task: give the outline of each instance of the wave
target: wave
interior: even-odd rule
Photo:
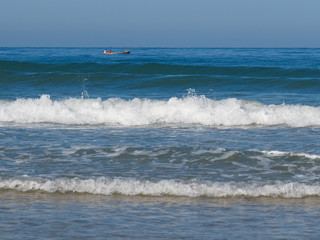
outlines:
[[[184,182],[176,180],[167,180],[153,181],[132,179],[116,178],[112,179],[101,177],[94,179],[71,179],[61,178],[52,180],[44,179],[0,179],[0,190],[13,190],[25,192],[30,191],[41,191],[49,193],[82,193],[102,195],[110,195],[119,194],[129,196],[155,196],[201,197],[227,198],[232,197],[265,197],[300,198],[314,196],[320,196],[320,184],[308,184],[295,182],[285,183],[287,182],[261,183],[229,182],[204,182],[196,181]]]
[[[214,162],[218,160],[235,161],[241,162],[243,160],[237,156],[241,155],[247,158],[252,158],[262,156],[266,157],[269,159],[274,159],[276,163],[279,163],[279,157],[284,157],[284,159],[293,157],[299,161],[302,159],[312,160],[307,162],[317,164],[317,161],[311,161],[314,160],[320,160],[320,154],[311,154],[303,152],[289,152],[274,150],[260,150],[256,149],[242,150],[234,150],[223,148],[209,148],[197,146],[181,147],[173,146],[166,146],[156,147],[150,149],[146,149],[141,147],[121,147],[115,146],[108,148],[98,148],[90,146],[75,146],[72,148],[65,151],[64,154],[76,154],[77,156],[81,156],[91,154],[103,154],[104,157],[109,158],[113,158],[113,161],[121,156],[126,155],[126,157],[136,157],[134,156],[144,157],[146,162],[147,157],[150,161],[161,158],[161,156],[166,155],[168,159],[173,158],[178,161],[183,160],[183,164],[188,164],[198,160],[204,163]],[[194,161],[189,162],[186,156],[191,157]],[[290,163],[294,163],[293,159]]]
[[[251,66],[247,67],[231,66],[217,66],[183,65],[152,63],[114,63],[112,64],[87,62],[83,63],[38,63],[0,60],[0,84],[30,84],[34,87],[40,85],[58,86],[73,85],[77,86],[85,78],[89,85],[101,87],[119,86],[123,89],[132,88],[138,89],[153,88],[183,87],[187,88],[192,87],[194,88],[206,86],[216,90],[219,88],[248,90],[254,86],[254,90],[265,91],[269,89],[282,89],[318,93],[320,89],[320,70],[312,68],[307,69],[271,67],[259,67]]]
[[[292,68],[270,67],[261,67],[251,66],[247,67],[243,66],[214,66],[192,65],[181,65],[157,63],[117,63],[107,64],[90,62],[78,63],[45,63],[25,62],[0,60],[0,72],[21,72],[25,73],[40,72],[55,72],[78,73],[97,73],[101,72],[110,73],[149,74],[182,75],[197,75],[234,76],[275,77],[290,78],[320,78],[320,69],[309,68]]]
[[[217,101],[201,96],[190,96],[182,98],[173,97],[168,100],[156,100],[135,98],[130,100],[126,100],[119,98],[110,98],[106,100],[96,99],[83,99],[73,98],[62,100],[52,100],[49,95],[43,95],[39,98],[19,99],[12,101],[0,100],[0,122],[5,123],[42,123],[76,125],[101,125],[138,126],[159,125],[163,126],[178,125],[194,125],[235,127],[240,126],[269,126],[282,125],[292,127],[301,127],[320,126],[320,107],[316,107],[303,105],[289,105],[285,104],[277,105],[265,105],[258,102],[241,100],[232,98]]]
[[[303,157],[305,158],[314,160],[315,159],[320,159],[320,155],[304,153],[294,152],[286,152],[274,150],[275,151],[270,151],[262,150],[264,151],[255,150],[251,150],[253,151],[260,152],[264,154],[269,157],[289,156],[298,157]]]

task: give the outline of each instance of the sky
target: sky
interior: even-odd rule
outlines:
[[[123,47],[320,47],[320,0],[0,0],[0,47],[100,47],[104,46]]]

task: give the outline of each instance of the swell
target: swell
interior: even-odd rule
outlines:
[[[22,62],[14,61],[0,61],[0,87],[7,90],[9,97],[11,92],[18,93],[19,88],[30,89],[31,91],[36,90],[38,95],[48,92],[52,94],[53,89],[57,89],[65,87],[79,89],[84,83],[90,90],[93,94],[98,90],[104,89],[106,91],[118,90],[123,91],[132,89],[152,92],[165,91],[169,88],[173,92],[193,88],[199,90],[203,88],[221,92],[228,91],[263,92],[273,92],[277,91],[296,92],[300,94],[318,94],[320,90],[320,70],[316,69],[292,69],[269,67],[227,67],[207,66],[185,65],[173,65],[153,63],[138,64],[130,63],[105,64],[93,63],[71,63],[67,64]]]
[[[291,68],[269,67],[258,67],[220,66],[183,65],[178,65],[154,63],[134,64],[136,63],[119,63],[111,64],[93,63],[89,62],[85,63],[69,63],[65,64],[49,63],[43,63],[25,62],[0,60],[0,72],[38,73],[44,72],[51,73],[49,72],[66,73],[116,73],[150,75],[174,75],[181,76],[179,75],[202,76],[221,76],[254,77],[266,77],[271,78],[275,77],[284,78],[320,78],[320,69],[311,69],[303,68],[299,69]]]

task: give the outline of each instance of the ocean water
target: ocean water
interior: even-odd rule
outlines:
[[[102,55],[103,48],[0,48],[0,236],[4,239],[257,239],[319,239],[320,187],[320,49],[218,49],[196,48],[131,48],[130,55]]]

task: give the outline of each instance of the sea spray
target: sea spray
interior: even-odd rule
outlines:
[[[88,78],[83,78],[83,80],[81,82],[81,99],[87,99],[89,98],[89,94],[87,90],[87,86]]]

